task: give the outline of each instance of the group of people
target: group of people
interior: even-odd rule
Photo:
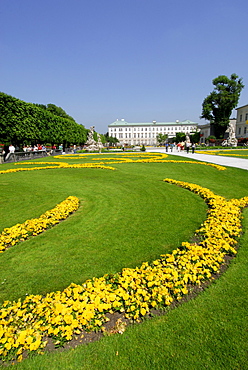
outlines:
[[[34,145],[33,147],[30,145],[26,146],[26,145],[23,146],[23,150],[24,152],[37,151],[46,150],[46,146],[39,144],[38,145]]]
[[[190,147],[192,151],[193,154],[195,151],[195,147],[196,147],[195,143],[187,142],[182,142],[177,144],[173,143],[166,143],[165,146],[166,152],[168,152],[170,147],[170,151],[173,152],[174,148],[176,147],[178,152],[180,152],[186,148],[186,152],[189,153]]]
[[[20,149],[17,145],[16,147],[12,144],[8,145],[5,145],[2,151],[2,153],[4,157],[4,161],[7,161],[10,156],[16,152],[20,151]],[[24,143],[22,150],[23,149],[24,152],[31,152],[42,151],[46,151],[46,146],[40,144],[32,146],[31,145],[27,145],[27,147]]]
[[[174,143],[167,143],[166,142],[165,147],[167,153],[169,151],[169,147],[171,152],[173,152],[175,145]]]
[[[192,143],[189,142],[186,142],[186,151],[188,154],[191,146],[192,154],[195,152],[195,147],[196,147],[195,143],[190,144]]]

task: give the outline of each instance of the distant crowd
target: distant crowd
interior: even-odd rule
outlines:
[[[26,152],[30,152],[45,151],[47,150],[46,146],[40,144],[32,146],[30,145],[26,146],[25,144],[22,149],[22,150],[17,146],[15,147],[14,145],[10,144],[9,146],[5,145],[3,149],[1,154],[3,154],[5,162],[10,156],[10,155],[20,151]],[[55,148],[56,150],[56,145]]]
[[[187,153],[189,153],[190,147],[191,149],[193,154],[196,146],[195,143],[187,142],[183,142],[179,143],[166,143],[165,145],[165,149],[167,153],[169,150],[169,148],[172,153],[174,151],[174,147],[175,149],[176,147],[178,152],[184,151],[185,148]]]

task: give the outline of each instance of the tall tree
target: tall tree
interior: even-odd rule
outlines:
[[[212,130],[211,134],[215,135],[218,138],[223,138],[226,130],[227,129],[232,111],[238,104],[239,99],[241,91],[244,87],[242,82],[242,78],[239,78],[236,74],[232,74],[230,78],[224,75],[221,75],[211,81],[215,87],[213,91],[204,99],[202,106],[202,113],[201,118],[204,118],[210,121],[211,126]]]
[[[162,135],[164,134],[159,133],[156,138],[158,143],[160,144],[158,145],[163,145],[166,141],[168,137],[168,135],[166,134]]]

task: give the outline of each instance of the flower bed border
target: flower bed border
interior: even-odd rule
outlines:
[[[30,295],[23,301],[12,302],[8,301],[4,302],[0,311],[0,352],[3,360],[9,360],[16,359],[21,362],[24,353],[33,352],[42,353],[47,344],[46,336],[52,338],[55,346],[62,346],[74,339],[84,331],[101,330],[105,323],[109,320],[108,315],[118,312],[124,315],[127,319],[139,321],[154,309],[160,309],[179,301],[189,292],[191,285],[199,287],[218,273],[225,260],[226,256],[236,254],[237,237],[241,234],[241,208],[248,206],[248,196],[239,200],[235,199],[227,200],[223,197],[216,195],[208,189],[194,184],[165,178],[165,182],[183,187],[201,196],[209,206],[207,219],[196,232],[199,242],[195,243],[185,242],[170,254],[161,255],[161,258],[150,263],[146,262],[134,269],[124,268],[122,272],[88,280],[82,285],[72,284],[61,292],[52,292],[43,297],[39,295]]]

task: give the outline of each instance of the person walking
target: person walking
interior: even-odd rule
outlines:
[[[8,159],[12,153],[13,155],[15,151],[15,148],[11,143],[8,149],[9,151],[6,156],[5,160],[9,160]]]
[[[192,145],[192,154],[194,154],[196,145],[195,144],[194,142]]]

